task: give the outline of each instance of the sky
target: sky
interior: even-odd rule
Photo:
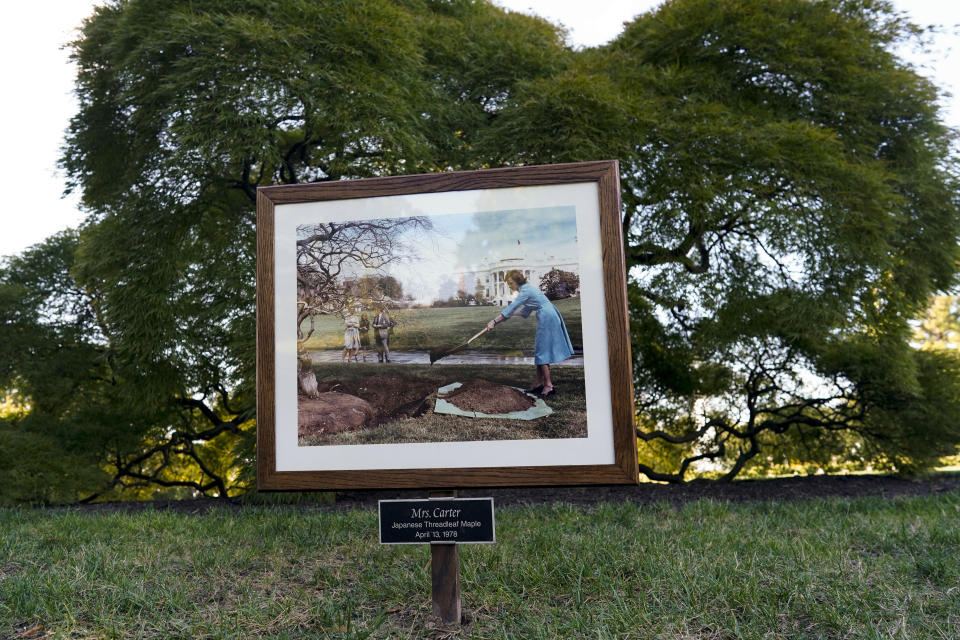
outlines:
[[[37,0],[5,3],[4,20],[0,21],[0,58],[4,61],[0,72],[5,95],[0,104],[0,173],[5,179],[3,225],[0,234],[0,256],[14,254],[63,229],[77,226],[83,219],[76,196],[62,198],[65,182],[56,165],[65,129],[77,108],[72,92],[75,69],[62,45],[73,39],[82,20],[91,13],[98,0]],[[621,31],[623,22],[660,4],[651,0],[602,0],[598,3],[581,0],[495,0],[496,4],[515,11],[535,14],[568,28],[568,39],[573,46],[594,46],[609,41]],[[893,4],[920,25],[935,24],[946,25],[930,53],[903,50],[901,54],[950,93],[960,92],[960,54],[955,50],[960,44],[960,2],[953,0],[895,0]],[[945,121],[952,126],[960,128],[960,100],[953,98],[945,102]]]

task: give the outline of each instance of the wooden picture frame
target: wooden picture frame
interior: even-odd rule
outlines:
[[[263,187],[257,192],[257,477],[260,490],[318,490],[382,488],[447,488],[611,484],[634,484],[639,481],[634,413],[629,332],[617,161],[603,161]],[[485,211],[514,211],[512,220],[538,219],[539,211],[574,211],[581,282],[585,399],[585,434],[577,438],[459,442],[361,444],[306,446],[297,425],[298,341],[303,327],[296,313],[299,298],[296,233],[307,224],[326,224],[333,220],[365,220],[376,217],[465,215]]]

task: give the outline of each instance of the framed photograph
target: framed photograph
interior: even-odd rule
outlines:
[[[617,161],[590,162],[268,187],[257,190],[257,380],[258,488],[265,490],[392,488],[446,488],[637,483],[638,471]]]

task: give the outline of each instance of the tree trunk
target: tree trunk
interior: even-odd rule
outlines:
[[[297,358],[297,368],[298,386],[299,392],[311,398],[315,398],[319,396],[317,379],[312,367],[312,359],[304,352],[300,352]]]

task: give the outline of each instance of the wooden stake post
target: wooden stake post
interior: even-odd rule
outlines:
[[[459,543],[496,543],[493,498],[456,498],[456,491],[435,491],[430,493],[428,499],[416,499],[380,500],[379,505],[380,544],[431,544],[431,579],[433,612],[446,625],[459,625],[461,620],[461,606],[459,568]]]
[[[457,543],[431,543],[431,576],[433,613],[440,618],[444,625],[461,624],[461,605],[459,571],[459,551]],[[454,498],[458,495],[456,491],[430,492],[430,499],[447,498]]]

